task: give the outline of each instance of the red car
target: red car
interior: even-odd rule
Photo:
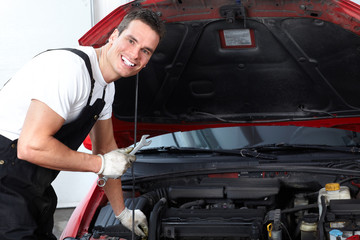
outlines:
[[[149,239],[213,240],[298,239],[304,240],[343,239],[359,239],[360,229],[360,6],[348,0],[145,0],[131,2],[116,9],[96,25],[78,41],[82,45],[101,46],[126,13],[135,8],[149,8],[156,12],[166,24],[167,33],[146,68],[137,76],[117,81],[113,112],[114,131],[119,147],[129,146],[144,135],[150,135],[151,144],[137,153],[137,160],[122,178],[126,206],[140,209],[146,214],[149,224]],[[117,221],[102,189],[95,184],[93,188],[72,215],[60,239],[125,239],[136,238]]]

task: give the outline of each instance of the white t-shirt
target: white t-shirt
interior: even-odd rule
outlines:
[[[13,77],[0,91],[0,134],[12,140],[17,139],[20,135],[27,111],[32,99],[36,99],[44,103],[58,114],[65,119],[65,124],[75,120],[87,103],[91,88],[91,82],[89,74],[84,61],[78,55],[66,50],[55,50],[42,53],[35,57],[16,73]],[[104,87],[106,87],[106,91],[105,100],[106,104],[100,115],[99,120],[110,119],[112,112],[112,106],[115,90],[113,83],[107,84],[103,78],[99,66],[95,50],[91,47],[78,47],[78,49],[84,52],[89,56],[92,68],[93,75],[95,82],[92,99],[90,104],[92,105],[97,98],[102,98]]]

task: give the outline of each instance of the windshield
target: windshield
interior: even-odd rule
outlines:
[[[316,145],[339,146],[354,146],[358,145],[359,140],[356,132],[338,129],[326,128],[317,128],[290,126],[243,126],[239,127],[230,127],[206,129],[183,132],[179,132],[171,133],[151,138],[152,142],[147,148],[161,147],[196,148],[213,150],[228,149],[237,149],[269,144],[299,144]]]

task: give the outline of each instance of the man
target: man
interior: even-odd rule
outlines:
[[[132,230],[132,212],[125,208],[120,177],[136,158],[128,154],[130,149],[119,149],[114,139],[111,119],[112,105],[114,94],[114,80],[135,75],[146,66],[164,33],[164,27],[155,14],[148,10],[137,10],[128,14],[110,36],[107,44],[100,48],[82,47],[70,51],[65,49],[47,51],[35,57],[18,72],[0,91],[0,239],[56,239],[52,233],[53,223],[53,215],[56,205],[56,196],[50,184],[61,170],[91,172],[110,178],[103,188],[117,217],[123,225]],[[144,236],[147,229],[146,217],[140,210],[136,210],[134,232],[138,235]],[[93,146],[93,155],[76,151],[91,129],[90,135]]]

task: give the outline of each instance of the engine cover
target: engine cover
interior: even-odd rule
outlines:
[[[163,237],[166,239],[198,239],[202,238],[215,239],[261,239],[261,228],[265,213],[265,211],[261,209],[190,209],[170,208],[164,210],[164,213],[161,218],[160,231],[159,237]]]

